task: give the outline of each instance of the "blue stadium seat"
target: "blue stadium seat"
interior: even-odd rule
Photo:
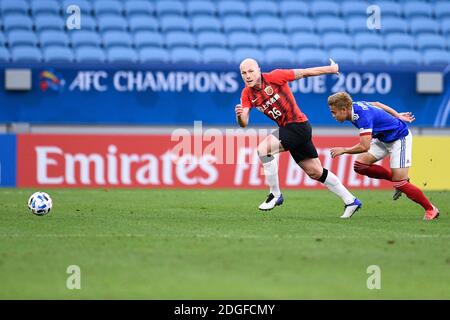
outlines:
[[[206,48],[202,53],[202,59],[204,63],[231,63],[232,61],[232,51],[222,48]]]
[[[396,33],[392,33],[394,34],[390,34],[385,37],[385,44],[386,48],[390,50],[397,49],[413,49],[415,45],[415,38],[410,35],[406,34]]]
[[[378,49],[365,49],[361,51],[360,52],[360,59],[363,64],[389,64],[391,60],[391,56],[390,55],[387,51]]]
[[[172,15],[165,15],[167,16],[163,16],[160,20],[160,24],[161,30],[165,32],[174,31],[189,31],[190,25],[190,21],[184,17]]]
[[[174,48],[170,53],[170,61],[173,63],[197,63],[201,62],[201,55],[198,50],[191,48]]]
[[[436,17],[437,18],[439,19],[450,18],[450,2],[439,2],[435,4],[434,12]]]
[[[314,28],[314,22],[311,18],[300,16],[295,16],[293,15],[286,18],[285,23],[285,28],[288,34],[291,34],[295,32],[313,32]]]
[[[273,64],[288,64],[292,65],[295,64],[296,60],[296,54],[291,50],[284,48],[274,48],[272,49],[268,49],[265,53],[265,59],[266,63]]]
[[[139,51],[139,62],[144,63],[167,63],[169,60],[169,53],[167,50],[160,48],[144,48]]]
[[[35,20],[40,17],[44,16],[46,17],[50,17],[50,16],[52,17],[61,18],[61,16],[62,15],[58,14],[47,12],[48,13],[43,13],[32,15],[32,16],[34,19]],[[63,17],[64,21],[64,25],[66,22],[65,17]]]
[[[7,42],[5,37],[3,33],[1,31],[0,33],[0,47],[1,47],[5,46]]]
[[[429,50],[425,51],[424,56],[424,63],[427,65],[446,65],[450,64],[450,53],[449,51],[439,50],[431,49],[433,50]]]
[[[34,17],[35,16],[43,14],[48,14],[59,15],[61,11],[61,5],[60,1],[52,0],[36,0],[31,2],[31,11]]]
[[[255,34],[251,33],[243,32],[234,32],[228,35],[228,44],[229,48],[234,49],[245,47],[248,48],[254,48],[258,47],[258,38]]]
[[[3,18],[3,25],[4,31],[8,32],[14,30],[32,30],[33,26],[33,22],[30,17],[24,15],[20,15],[14,14],[13,15],[9,15]]]
[[[93,31],[97,29],[97,20],[92,17],[93,16],[86,15],[82,15],[81,18],[80,25],[80,29],[85,30]]]
[[[256,33],[259,33],[271,31],[282,32],[284,28],[283,21],[279,18],[271,16],[259,16],[253,19],[254,23],[254,28]]]
[[[430,34],[422,34],[416,37],[417,48],[420,50],[435,49],[440,49],[445,50],[446,46],[446,38],[440,35]]]
[[[191,19],[192,26],[192,30],[195,32],[212,31],[213,31],[217,32],[221,30],[221,20],[219,20],[219,18],[211,16],[198,16]]]
[[[215,5],[214,2],[205,0],[193,0],[195,1],[191,1],[187,2],[186,7],[186,11],[190,17],[194,17],[198,15],[205,15],[214,16],[217,10]]]
[[[159,23],[157,19],[151,16],[143,15],[134,15],[129,18],[129,25],[130,31],[134,32],[145,31],[154,31],[158,30],[159,26]]]
[[[68,37],[65,32],[59,31],[45,31],[41,33],[40,34],[40,46],[43,48],[50,46],[69,46],[70,41]]]
[[[156,7],[155,5],[156,12],[158,16],[171,15],[183,15],[185,10],[183,2],[174,0],[161,0],[156,2]]]
[[[127,16],[131,17],[135,15],[152,15],[156,12],[155,11],[154,3],[143,0],[133,0],[129,1],[124,2],[124,10]]]
[[[78,30],[70,33],[71,37],[72,48],[73,47],[75,48],[80,47],[100,47],[101,44],[101,40],[100,36],[97,32],[81,29],[83,30]]]
[[[131,47],[133,43],[132,37],[129,33],[122,31],[107,31],[102,35],[104,48],[108,49],[114,47]]]
[[[250,32],[252,29],[252,22],[249,18],[237,16],[228,16],[223,19],[223,28],[225,32],[229,33],[237,31],[243,31]]]
[[[37,32],[39,32],[49,30],[53,30],[60,31],[64,30],[64,29],[66,25],[66,21],[62,18],[60,16],[48,15],[39,15],[35,20],[35,27]]]
[[[94,13],[97,17],[99,17],[103,15],[116,15],[120,16],[123,12],[123,8],[122,3],[117,0],[98,0],[93,3],[93,7]]]
[[[136,51],[130,48],[116,47],[108,50],[107,51],[107,60],[111,63],[134,63],[138,61],[138,57]]]
[[[244,16],[247,15],[248,9],[248,8],[245,2],[239,1],[230,0],[228,1],[222,1],[218,3],[217,9],[219,14],[223,17],[225,17],[229,15],[240,15]]]
[[[448,36],[450,33],[450,18],[446,18],[441,21],[441,30],[444,35]]]
[[[72,50],[66,47],[52,46],[44,49],[44,61],[47,62],[62,62],[69,63],[73,61],[74,60],[74,56]]]
[[[335,1],[325,1],[320,0],[316,1],[312,1],[310,5],[310,11],[312,15],[316,17],[329,16],[334,17],[338,16],[340,12],[340,8],[338,3]]]
[[[392,63],[396,64],[407,65],[418,65],[422,64],[422,55],[418,51],[406,49],[397,49],[392,52]]]
[[[373,33],[359,33],[354,36],[354,44],[355,48],[359,50],[368,49],[379,49],[383,48],[383,37],[377,34]]]
[[[404,3],[403,8],[404,16],[408,19],[414,18],[417,17],[431,17],[433,12],[432,7],[429,3],[426,3],[422,1],[409,1]]]
[[[75,50],[75,59],[77,62],[86,63],[102,63],[106,61],[106,57],[105,53],[102,49],[93,47],[82,47]]]
[[[181,47],[187,47],[191,48],[195,47],[196,43],[196,39],[195,38],[191,33],[182,31],[173,31],[175,32],[170,32],[166,34],[166,45],[168,49],[171,49]]]
[[[265,57],[263,52],[262,51],[258,49],[248,48],[240,48],[242,49],[238,49],[234,50],[233,57],[233,62],[235,63],[239,63],[243,60],[247,58],[252,58],[259,62],[259,63],[263,63],[265,61]]]
[[[290,0],[292,1],[282,1],[279,5],[280,15],[285,18],[286,18],[291,15],[302,16],[307,16],[309,12],[309,7],[306,2],[300,1],[296,1]]]
[[[401,4],[398,3],[393,1],[379,1],[374,4],[378,5],[383,18],[386,17],[400,17],[402,14],[402,8]]]
[[[73,5],[77,5],[80,9],[81,10],[82,18],[86,17],[84,16],[86,15],[90,15],[92,11],[92,3],[86,0],[65,0],[63,4],[62,11],[65,12],[66,12],[68,7]]]
[[[408,29],[408,24],[404,19],[400,18],[392,17],[387,17],[389,18],[382,19],[381,26],[383,34],[394,33],[407,33]]]
[[[259,35],[259,43],[261,47],[261,48],[265,49],[276,48],[287,48],[291,45],[289,37],[286,34],[277,32],[267,32]]]
[[[341,8],[342,15],[347,19],[353,17],[362,17],[366,19],[367,19],[368,16],[366,11],[369,5],[364,1],[346,1],[342,3]]]
[[[332,32],[345,32],[346,26],[346,25],[343,19],[332,17],[321,17],[323,18],[318,18],[317,21],[316,27],[319,33]]]
[[[0,47],[0,62],[9,62],[11,57],[10,58],[10,54],[9,52],[6,48],[2,47]]]
[[[367,18],[357,17],[353,17],[347,20],[347,28],[349,32],[349,33],[353,34],[362,32],[366,32],[370,31],[367,26]]]
[[[324,48],[328,50],[336,48],[351,48],[353,45],[353,38],[345,33],[341,33],[331,32],[332,33],[327,33],[322,36],[322,43]]]
[[[119,16],[115,16],[103,15],[102,16],[98,18],[98,27],[101,32],[112,31],[126,31],[128,26],[127,20],[124,18]]]
[[[415,18],[410,21],[410,29],[412,34],[416,34],[416,35],[424,33],[431,33],[435,34],[439,33],[440,27],[438,22],[433,19],[429,18]]]
[[[197,35],[197,44],[199,48],[207,48],[214,47],[225,48],[227,45],[227,40],[226,36],[222,33],[218,32],[212,32],[206,31],[208,32],[202,32]]]
[[[356,50],[341,48],[337,48],[335,49],[330,50],[329,55],[333,60],[338,62],[340,64],[358,64],[359,62],[359,56]]]
[[[260,15],[270,16],[277,16],[278,14],[278,6],[275,2],[269,1],[257,1],[259,0],[255,1],[249,2],[248,7],[249,12],[252,17],[256,17]]]
[[[8,42],[10,47],[25,46],[36,46],[38,42],[38,40],[36,34],[31,31],[17,30],[15,31],[11,31],[8,35]]]
[[[22,15],[28,14],[29,6],[28,2],[24,0],[16,0],[12,1],[11,0],[7,1],[2,1],[0,4],[0,11],[3,16],[10,14],[24,14]]]
[[[13,48],[11,52],[11,57],[13,62],[41,62],[42,60],[42,55],[39,49],[35,47],[27,46],[21,46],[19,47]]]
[[[325,51],[318,49],[300,49],[297,55],[297,59],[300,65],[321,65],[328,64],[329,62],[329,58]]]
[[[291,38],[291,44],[292,48],[297,49],[302,49],[311,48],[316,49],[320,48],[321,44],[321,38],[317,35],[313,33],[307,33],[297,32],[299,33],[294,33]]]
[[[134,34],[134,43],[136,47],[136,48],[140,49],[146,47],[163,47],[164,43],[164,39],[161,33],[152,31],[139,31]]]

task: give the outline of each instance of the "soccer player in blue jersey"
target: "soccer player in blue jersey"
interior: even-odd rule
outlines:
[[[414,122],[414,116],[409,112],[399,113],[393,109],[379,102],[367,102],[363,101],[353,102],[351,96],[345,92],[339,92],[328,97],[328,103],[332,116],[339,122],[349,121],[360,130],[360,142],[352,147],[337,147],[330,150],[333,158],[343,154],[359,154],[354,165],[354,169],[357,173],[373,178],[392,181],[396,191],[395,200],[402,192],[409,198],[422,206],[425,210],[424,220],[432,220],[438,218],[439,210],[428,200],[420,189],[409,182],[408,171],[412,164],[412,136],[406,123]],[[390,155],[390,170],[374,163]]]

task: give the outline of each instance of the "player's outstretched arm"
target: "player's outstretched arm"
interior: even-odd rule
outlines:
[[[371,104],[382,109],[388,113],[399,119],[409,123],[413,122],[415,119],[414,115],[410,112],[398,113],[397,111],[390,107],[386,105],[379,102],[371,102]]]
[[[247,126],[249,121],[249,114],[250,108],[245,108],[240,104],[239,104],[235,106],[236,120],[240,127],[244,127],[243,128]]]
[[[299,79],[312,76],[317,76],[325,74],[338,74],[339,72],[339,65],[335,63],[331,58],[330,60],[330,65],[328,66],[317,67],[301,69],[294,69],[295,79]]]
[[[371,135],[361,135],[360,138],[360,142],[356,145],[352,147],[348,148],[340,147],[332,148],[330,151],[332,158],[335,158],[343,154],[357,154],[367,152],[370,148],[372,137]]]

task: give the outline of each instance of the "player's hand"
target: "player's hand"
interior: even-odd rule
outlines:
[[[339,66],[335,61],[330,58],[329,57],[330,62],[330,66],[333,67],[334,71],[333,73],[338,74],[339,74]]]
[[[410,123],[414,121],[415,120],[415,116],[410,112],[402,112],[404,113],[399,113],[399,119],[406,122]]]
[[[335,148],[332,148],[330,151],[330,155],[331,153],[332,158],[335,158],[345,153],[345,148],[339,147]]]
[[[235,107],[235,112],[237,117],[240,117],[241,116],[243,112],[243,108],[241,104],[237,104]]]

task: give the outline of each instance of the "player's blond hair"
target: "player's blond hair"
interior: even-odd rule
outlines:
[[[352,103],[353,103],[351,96],[346,92],[338,92],[328,97],[328,105],[331,106],[335,107],[339,109],[348,109],[352,107]]]

